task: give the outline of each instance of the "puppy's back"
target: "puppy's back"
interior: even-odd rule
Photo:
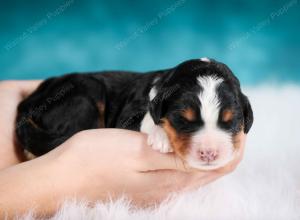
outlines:
[[[104,126],[104,114],[100,104],[105,102],[105,87],[101,80],[96,79],[88,75],[80,74],[71,74],[61,77],[51,78],[42,83],[38,89],[20,103],[17,110],[16,129],[17,140],[23,148],[36,156],[39,156],[48,152],[65,141],[74,134],[82,130],[97,128]]]

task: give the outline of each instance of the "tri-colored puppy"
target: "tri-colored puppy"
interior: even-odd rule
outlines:
[[[233,143],[233,138],[242,128],[246,134],[253,124],[253,113],[248,99],[241,91],[239,81],[226,65],[206,58],[185,61],[174,68],[145,73],[145,74],[115,71],[67,75],[48,79],[41,84],[37,90],[19,104],[16,125],[16,131],[17,137],[24,150],[36,156],[44,154],[56,147],[77,132],[88,129],[101,128],[121,128],[140,131],[148,134],[148,143],[155,149],[165,153],[174,151],[180,157],[193,167],[206,170],[221,167],[233,159],[235,149]]]

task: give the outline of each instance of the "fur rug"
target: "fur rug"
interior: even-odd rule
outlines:
[[[275,87],[262,86],[244,90],[251,100],[255,116],[255,121],[252,129],[248,137],[247,146],[244,159],[235,172],[214,182],[194,192],[183,194],[161,205],[154,210],[134,210],[130,207],[130,203],[124,199],[107,204],[99,203],[92,208],[88,208],[84,202],[67,202],[52,219],[57,220],[77,219],[122,220],[162,220],[166,219],[177,220],[187,219],[208,220],[251,220],[256,219],[285,220],[300,219],[300,140],[298,136],[300,132],[299,126],[300,122],[300,87],[293,86]],[[30,220],[34,218],[29,214],[22,219]]]

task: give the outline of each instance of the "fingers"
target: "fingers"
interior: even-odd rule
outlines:
[[[222,175],[219,174],[215,172],[211,171],[206,171],[208,172],[198,172],[193,174],[192,178],[190,178],[190,180],[186,182],[185,187],[183,190],[185,191],[189,191],[199,189],[199,187],[201,187],[214,181],[222,176]]]
[[[234,148],[236,149],[234,155],[234,159],[231,161],[225,166],[216,170],[215,172],[221,174],[226,174],[231,172],[235,169],[242,159],[244,154],[245,145],[246,139],[246,134],[243,132],[241,132],[235,136],[233,140],[234,144]]]
[[[143,162],[143,166],[142,167],[141,172],[145,172],[157,170],[172,170],[183,171],[187,172],[191,170],[185,163],[185,162],[176,155],[173,153],[161,153],[152,149],[150,146],[146,146],[148,147],[143,150],[143,158],[145,158]]]
[[[114,149],[126,157],[128,157],[134,160],[134,169],[139,172],[146,172],[164,170],[171,170],[189,172],[203,172],[198,170],[191,168],[182,160],[178,156],[173,153],[161,153],[152,149],[147,143],[147,135],[142,133],[120,129],[96,129],[83,132],[82,131],[80,139],[90,142],[101,144],[104,148],[109,146],[110,151]],[[228,165],[213,172],[219,175],[222,175],[227,173],[233,171],[242,158],[243,154],[245,139],[245,134],[241,133],[236,136],[234,141],[237,149],[236,154],[233,160]],[[86,144],[84,144],[84,151],[88,150]],[[96,149],[100,150],[99,145]]]
[[[225,166],[216,170],[209,171],[207,172],[203,172],[199,171],[192,174],[193,176],[190,181],[189,180],[185,189],[186,190],[190,190],[199,188],[199,187],[214,181],[219,178],[235,170],[238,165],[242,159],[243,157],[245,147],[246,135],[242,132],[235,136],[233,142],[234,142],[234,146],[236,150],[234,157],[234,159]]]
[[[20,89],[21,89],[21,93],[23,97],[25,97],[29,95],[31,93],[39,86],[42,81],[43,80],[27,80],[29,81],[22,80],[24,81],[19,81],[17,82]]]
[[[162,153],[158,151],[153,150],[152,147],[147,144],[147,135],[143,133],[128,130],[120,129],[97,129],[81,132],[83,136],[88,136],[88,140],[97,143],[102,143],[101,146],[110,146],[110,149],[113,149],[114,147],[119,150],[122,154],[127,156],[134,160],[136,165],[136,169],[141,172],[144,172],[156,170],[176,170],[187,171],[187,167],[181,159],[173,153]]]
[[[144,167],[147,171],[156,170],[161,170],[166,169],[183,171],[188,172],[195,171],[199,172],[199,170],[194,169],[190,167],[181,159],[173,153],[168,153],[164,154],[154,150],[149,146],[145,146],[143,153],[145,157],[145,162],[146,166]],[[234,144],[234,147],[236,150],[234,154],[234,159],[225,166],[214,171],[215,173],[220,174],[225,174],[233,171],[237,166],[242,159],[244,151],[244,147],[246,139],[246,136],[242,131],[235,136],[233,140]]]
[[[26,96],[30,94],[34,89],[36,89],[41,82],[41,80],[11,80],[7,81],[0,81],[0,86],[3,91],[10,92],[24,96]]]
[[[105,152],[112,151],[122,155],[129,161],[132,161],[135,170],[139,172],[145,172],[157,170],[176,170],[187,171],[187,167],[182,160],[178,158],[175,154],[171,153],[161,153],[152,149],[147,143],[147,135],[143,133],[122,129],[105,129],[99,129],[89,130],[83,131],[75,135],[69,142],[76,139],[76,145],[83,145],[83,150],[87,151],[89,145],[97,156],[97,152],[104,154],[100,150]]]
[[[244,148],[245,143],[246,139],[246,134],[243,132],[239,132],[233,139],[233,141],[235,149]]]

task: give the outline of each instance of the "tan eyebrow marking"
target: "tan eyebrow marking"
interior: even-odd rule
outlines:
[[[225,109],[222,114],[222,121],[224,122],[228,122],[232,120],[233,118],[233,111],[229,109]]]
[[[188,120],[189,121],[194,121],[196,119],[196,115],[195,111],[191,108],[188,108],[182,111],[182,116]]]

